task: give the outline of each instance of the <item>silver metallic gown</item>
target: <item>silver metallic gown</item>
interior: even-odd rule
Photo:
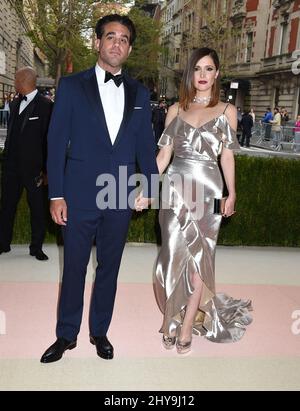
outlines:
[[[177,115],[164,131],[158,143],[160,147],[174,143],[174,157],[164,176],[161,207],[159,216],[162,238],[162,246],[157,261],[154,276],[154,288],[157,301],[164,318],[160,332],[170,336],[178,336],[188,301],[193,292],[192,276],[197,274],[203,282],[202,294],[199,309],[194,324],[193,333],[202,335],[212,342],[230,342],[239,340],[243,336],[246,326],[253,320],[248,312],[252,309],[250,300],[236,300],[224,294],[215,292],[215,249],[222,216],[214,213],[214,198],[222,198],[223,182],[217,161],[221,140],[224,147],[231,149],[239,148],[235,132],[230,126],[224,113],[198,128],[193,127]]]

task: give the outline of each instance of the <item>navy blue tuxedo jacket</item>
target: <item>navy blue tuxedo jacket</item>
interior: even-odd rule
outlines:
[[[101,187],[96,186],[97,177],[102,174],[108,173],[116,177],[116,190],[119,191],[119,166],[127,166],[128,177],[136,172],[136,163],[138,163],[141,173],[145,175],[150,185],[151,174],[158,174],[155,156],[155,145],[151,122],[151,111],[148,90],[140,83],[125,74],[124,79],[125,103],[123,119],[115,143],[111,143],[99,92],[96,76],[95,67],[83,72],[62,78],[58,88],[48,134],[48,156],[47,167],[49,187],[49,198],[64,197],[68,205],[75,208],[92,210],[97,208],[96,197]]]

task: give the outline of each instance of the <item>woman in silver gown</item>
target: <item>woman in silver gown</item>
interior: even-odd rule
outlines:
[[[215,293],[215,249],[222,216],[227,217],[233,216],[236,197],[233,149],[239,148],[236,136],[237,114],[235,106],[219,102],[219,60],[215,50],[202,48],[194,51],[184,72],[181,86],[179,103],[170,107],[166,121],[166,127],[158,143],[160,150],[156,160],[161,175],[167,167],[163,183],[161,209],[159,214],[162,237],[162,245],[157,261],[154,279],[154,290],[159,307],[163,314],[163,323],[160,331],[163,335],[163,346],[168,349],[176,346],[178,353],[185,353],[191,350],[192,334],[202,335],[212,342],[231,342],[239,340],[243,336],[246,327],[252,320],[249,312],[252,308],[250,300],[236,300],[224,294]],[[214,210],[216,199],[222,199],[223,182],[218,164],[218,154],[222,155],[220,161],[228,191],[228,195],[223,211]],[[169,164],[173,154],[173,161]]]

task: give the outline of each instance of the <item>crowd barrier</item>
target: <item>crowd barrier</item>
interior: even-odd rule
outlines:
[[[275,151],[292,151],[300,154],[300,128],[298,132],[294,125],[288,124],[283,126],[279,126],[279,131],[278,129],[275,133],[272,129],[272,124],[256,122],[252,129],[251,144],[264,148],[268,148]]]
[[[0,110],[0,127],[3,128],[7,128],[8,119],[9,115],[9,111],[1,109]]]

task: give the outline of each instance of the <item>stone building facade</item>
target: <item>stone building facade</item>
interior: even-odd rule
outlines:
[[[176,98],[182,71],[192,49],[199,46],[193,39],[196,33],[206,27],[203,18],[206,11],[217,20],[222,13],[228,16],[225,26],[234,28],[234,33],[221,50],[216,50],[221,54],[234,50],[234,55],[228,56],[229,66],[229,71],[226,76],[227,80],[222,82],[224,98],[245,109],[253,107],[259,117],[264,114],[266,107],[285,106],[293,120],[300,111],[300,76],[297,69],[297,58],[300,62],[300,0],[166,0],[162,8],[162,15],[163,31],[161,41],[166,50],[164,54],[160,76],[160,92],[170,98]],[[237,89],[231,88],[232,83],[239,84]]]
[[[248,0],[235,2],[237,7],[232,15],[233,24],[240,24],[242,29],[236,64],[232,65],[232,75],[245,86],[239,89],[237,95],[237,105],[247,108],[252,105],[260,117],[267,107],[286,107],[292,119],[295,119],[300,110],[300,76],[293,68],[296,59],[300,57],[300,35],[299,25],[300,17],[300,0]]]
[[[30,66],[34,67],[41,78],[45,77],[47,69],[46,61],[41,51],[35,49],[27,34],[29,28],[25,19],[22,15],[18,14],[16,10],[16,4],[21,2],[18,0],[0,0],[0,108],[2,104],[4,93],[10,92],[14,92],[14,80],[15,72],[20,68],[24,66]]]

